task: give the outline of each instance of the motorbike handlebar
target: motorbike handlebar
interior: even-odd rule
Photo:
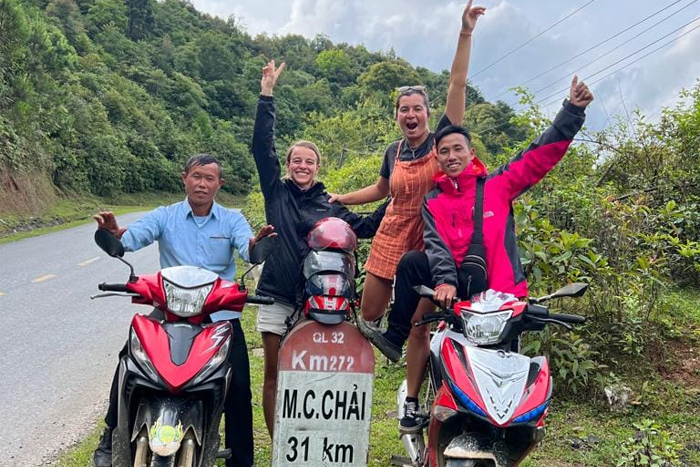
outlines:
[[[550,313],[549,318],[555,320],[567,323],[576,324],[583,324],[586,322],[586,318],[582,316],[569,314],[560,314]]]
[[[431,323],[436,321],[440,321],[444,320],[449,322],[453,322],[451,318],[455,316],[447,310],[442,312],[436,312],[428,313],[424,314],[420,322],[415,323],[415,326],[420,326]]]
[[[102,283],[98,285],[98,289],[104,291],[126,292],[129,292],[125,284],[116,284]]]
[[[254,295],[249,295],[246,300],[247,303],[255,304],[270,305],[274,304],[276,299],[269,297]]]

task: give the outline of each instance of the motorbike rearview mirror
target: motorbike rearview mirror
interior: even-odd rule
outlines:
[[[107,230],[99,227],[94,234],[94,238],[97,245],[110,256],[118,259],[130,267],[130,273],[129,282],[136,282],[137,276],[135,275],[133,266],[123,258],[125,251],[121,241],[113,234]]]
[[[554,297],[579,297],[583,295],[589,286],[589,284],[585,283],[573,283],[565,286],[553,293]]]
[[[94,234],[94,240],[99,247],[111,257],[123,257],[125,252],[124,248],[119,239],[113,234],[107,230],[99,227]]]
[[[530,300],[531,303],[541,303],[550,300],[554,298],[567,297],[579,297],[583,295],[589,286],[589,284],[585,283],[573,283],[567,285],[563,287],[551,294],[542,297],[531,299]]]
[[[267,236],[258,240],[250,251],[249,254],[250,263],[255,264],[259,264],[263,263],[272,252],[276,246],[276,237]]]

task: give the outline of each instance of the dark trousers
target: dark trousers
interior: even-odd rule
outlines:
[[[249,467],[254,465],[252,397],[250,386],[250,370],[248,353],[244,335],[239,319],[230,321],[233,331],[229,361],[232,366],[232,377],[228,393],[224,404],[225,432],[225,447],[231,449],[232,455],[226,462],[226,467]],[[116,427],[118,419],[118,382],[119,368],[117,367],[111,386],[108,410],[105,419],[106,426]],[[163,313],[155,308],[149,316],[158,319],[163,319]],[[127,344],[123,348],[119,355],[120,360],[127,352]]]
[[[388,328],[384,336],[397,346],[402,347],[409,335],[412,326],[411,319],[416,310],[421,297],[413,290],[413,286],[425,285],[430,287],[434,286],[427,256],[423,251],[409,251],[402,256],[397,267],[394,295],[394,304],[389,314],[388,321]]]

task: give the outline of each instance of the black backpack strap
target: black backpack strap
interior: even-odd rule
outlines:
[[[484,193],[485,177],[478,177],[476,181],[476,194],[474,208],[474,214],[473,221],[474,227],[471,244],[483,244],[483,207]]]

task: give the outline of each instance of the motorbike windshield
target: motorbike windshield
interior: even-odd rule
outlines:
[[[171,283],[179,287],[188,289],[201,287],[215,282],[218,277],[217,274],[206,269],[192,266],[177,266],[166,268],[161,270],[161,277]]]
[[[352,255],[335,251],[315,251],[311,250],[307,255],[304,261],[303,271],[305,279],[308,279],[315,274],[323,272],[334,272],[343,274],[348,278],[353,278],[355,269],[354,257]]]
[[[468,307],[469,311],[480,313],[486,313],[500,310],[504,304],[517,301],[517,297],[511,294],[497,291],[492,289],[488,289],[474,297],[471,301],[471,305]]]

